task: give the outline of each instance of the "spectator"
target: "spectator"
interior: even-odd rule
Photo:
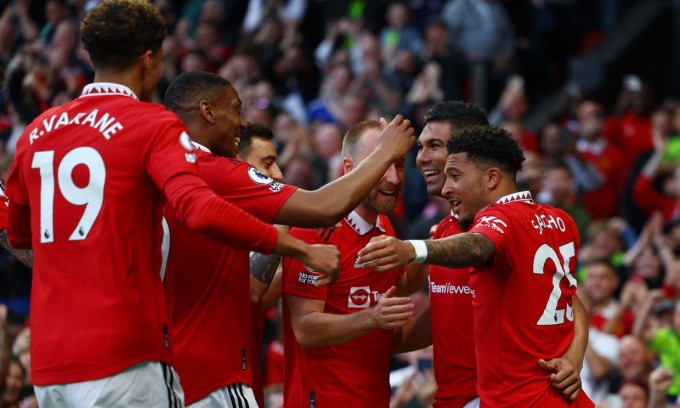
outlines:
[[[625,163],[621,151],[616,147],[610,144],[604,137],[602,132],[604,119],[602,108],[599,104],[590,101],[586,101],[579,106],[578,115],[580,134],[576,144],[576,149],[586,162],[591,162],[603,177],[603,183],[597,188],[583,193],[584,207],[594,219],[605,219],[617,215],[619,194],[623,184],[624,176],[628,169],[624,167]]]
[[[514,35],[512,26],[500,2],[495,0],[449,0],[442,11],[442,16],[449,28],[449,37],[454,45],[464,56],[472,72],[473,84],[475,88],[476,101],[488,108],[496,99],[502,85],[510,72],[514,49]]]
[[[645,325],[644,321],[648,318],[651,311],[651,306],[645,309],[640,319],[641,321],[639,334],[652,350],[656,351],[659,355],[661,365],[669,370],[673,375],[673,381],[667,391],[667,396],[673,400],[677,400],[680,392],[680,302],[675,302],[671,327],[654,329],[643,329]]]

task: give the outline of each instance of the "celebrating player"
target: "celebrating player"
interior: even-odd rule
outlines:
[[[94,65],[96,82],[85,87],[81,96],[68,104],[48,110],[27,126],[19,141],[5,192],[10,200],[7,235],[14,248],[34,250],[33,286],[31,300],[31,339],[32,377],[40,407],[120,406],[125,407],[182,406],[182,392],[173,369],[169,365],[172,346],[162,285],[157,276],[161,268],[161,204],[167,199],[183,222],[227,244],[301,257],[331,271],[337,262],[336,249],[329,247],[311,247],[267,225],[215,195],[197,173],[195,152],[185,128],[175,115],[149,102],[160,75],[165,22],[157,8],[143,0],[104,0],[84,18],[81,27],[82,39]]]
[[[174,362],[185,390],[186,403],[201,406],[230,407],[232,398],[256,407],[251,382],[251,325],[248,251],[225,246],[187,228],[173,216],[173,211],[166,212],[170,235],[170,248],[165,277],[171,320],[171,337],[177,344]],[[307,191],[279,183],[246,163],[235,160],[239,133],[246,125],[241,115],[241,100],[228,81],[216,75],[198,71],[182,73],[170,85],[165,96],[165,106],[176,112],[189,129],[196,145],[199,173],[219,195],[267,222],[308,227],[333,225],[359,202],[397,158],[403,158],[414,140],[414,133],[409,121],[398,116],[382,131],[366,163],[351,174],[314,191]]]
[[[525,406],[593,406],[584,393],[579,393],[575,402],[569,402],[551,386],[550,373],[544,372],[537,363],[565,354],[574,336],[573,298],[577,284],[571,273],[574,269],[579,240],[574,223],[565,212],[551,207],[534,204],[529,192],[516,192],[515,175],[524,159],[520,148],[507,132],[498,128],[478,127],[466,129],[448,142],[448,156],[445,169],[447,179],[442,193],[448,200],[462,228],[471,231],[442,239],[406,242],[389,237],[376,238],[359,253],[358,264],[381,271],[393,269],[412,261],[458,268],[472,267],[470,285],[475,294],[473,299],[478,381],[477,390],[483,406],[496,407]]]

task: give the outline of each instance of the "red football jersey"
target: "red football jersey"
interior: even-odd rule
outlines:
[[[471,275],[471,285],[475,291],[473,303],[475,311],[475,336],[477,343],[478,385],[477,389],[484,407],[560,407],[572,406],[551,385],[548,373],[538,366],[538,359],[547,360],[564,355],[574,337],[572,298],[576,290],[576,281],[572,274],[575,269],[579,239],[574,221],[563,211],[549,206],[534,204],[528,191],[507,195],[477,214],[471,232],[483,234],[494,243],[496,250],[492,264],[474,268]],[[580,393],[580,401],[585,407],[588,401],[584,393]]]
[[[85,381],[109,376],[142,361],[170,361],[166,305],[159,273],[161,265],[161,221],[164,196],[179,209],[180,217],[198,228],[210,229],[214,236],[235,244],[260,246],[263,251],[271,250],[276,241],[277,231],[216,196],[197,174],[196,157],[185,128],[174,114],[155,104],[139,102],[131,90],[123,85],[96,83],[87,86],[80,97],[65,105],[46,111],[27,127],[18,143],[6,190],[11,202],[7,230],[10,241],[17,248],[32,248],[34,252],[33,284],[31,299],[31,340],[32,376],[34,384],[45,385]]]
[[[4,189],[2,183],[0,183],[0,231],[6,228],[7,221],[7,217],[9,202],[4,192]]]
[[[475,356],[474,317],[472,301],[475,294],[469,285],[470,269],[453,269],[435,265],[429,265],[429,286],[431,326],[433,345],[433,366],[438,388],[435,394],[434,407],[461,407],[476,397],[477,372]],[[452,214],[440,222],[433,238],[437,239],[455,235],[461,232],[457,219]]]
[[[173,215],[174,211],[166,209],[165,213],[169,229],[170,247],[164,282],[170,314],[171,339],[175,343],[173,365],[177,371],[185,394],[185,403],[189,405],[201,399],[211,392],[230,384],[240,382],[252,386],[252,321],[250,295],[249,251],[223,245],[200,233],[190,229]],[[197,153],[199,174],[218,195],[266,222],[270,222],[296,188],[276,182],[246,163],[218,156],[201,150],[200,145]]]
[[[388,407],[390,398],[389,372],[393,330],[376,329],[348,342],[331,346],[302,349],[297,342],[292,329],[288,307],[284,300],[283,309],[285,364],[284,387],[284,406],[293,408],[304,407]],[[341,262],[339,278],[329,286],[316,288],[313,284],[317,274],[307,268],[299,261],[287,258],[283,259],[283,294],[297,296],[326,301],[324,313],[339,314],[356,313],[376,305],[382,293],[394,285],[405,271],[401,269],[385,273],[377,273],[372,270],[357,268],[357,254],[373,237],[383,235],[394,235],[394,231],[387,217],[380,215],[376,225],[372,226],[360,217],[355,211],[334,227],[322,229],[291,229],[290,234],[311,244],[321,243],[337,245],[341,253]]]

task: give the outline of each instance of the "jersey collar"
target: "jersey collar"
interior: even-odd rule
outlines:
[[[110,95],[122,95],[130,97],[138,101],[138,97],[126,86],[120,84],[104,82],[97,82],[85,86],[81,95],[82,96]]]
[[[507,195],[503,197],[496,201],[496,204],[506,204],[512,202],[519,201],[523,202],[534,203],[533,199],[529,191],[522,191]]]
[[[372,230],[374,226],[378,228],[381,232],[385,232],[385,230],[380,224],[380,217],[377,218],[375,225],[371,224],[362,217],[355,211],[353,211],[345,217],[345,220],[349,226],[353,228],[358,234],[362,236],[367,234]]]

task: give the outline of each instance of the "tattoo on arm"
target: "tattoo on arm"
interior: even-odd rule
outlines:
[[[21,262],[28,267],[32,267],[33,263],[33,254],[32,250],[19,250],[15,249],[11,246],[7,237],[6,230],[3,228],[0,232],[0,245],[11,253]]]
[[[489,263],[493,258],[495,254],[495,247],[492,241],[483,235],[476,233],[463,233],[448,238],[436,240],[429,240],[425,241],[428,251],[428,255],[425,263],[438,265],[455,268],[469,267]]]
[[[268,285],[270,284],[274,276],[281,257],[273,254],[267,255],[252,251],[250,254],[250,274],[259,281]]]

